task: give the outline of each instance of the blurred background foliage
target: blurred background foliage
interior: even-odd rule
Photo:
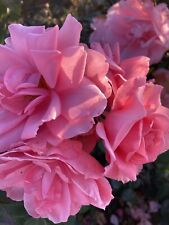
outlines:
[[[62,225],[169,225],[169,153],[166,152],[158,158],[156,162],[151,164],[145,165],[143,170],[139,176],[136,182],[130,182],[126,184],[112,180],[110,181],[115,198],[106,209],[106,211],[100,210],[93,207],[83,207],[76,217],[71,217],[67,223],[62,223]],[[103,16],[111,5],[118,0],[35,0],[0,0],[0,42],[3,43],[4,38],[8,36],[7,28],[10,23],[21,23],[27,25],[41,25],[52,26],[56,24],[62,24],[67,14],[70,13],[78,19],[83,25],[83,29],[81,41],[88,44],[89,35],[91,31],[90,27],[90,23],[93,17],[98,16]],[[34,219],[29,216],[24,209],[22,202],[17,203],[12,201],[6,197],[4,192],[0,192],[0,225],[52,225],[52,223],[46,219]],[[151,67],[150,73],[159,67],[169,68],[169,56],[166,54],[160,63]],[[157,2],[164,2],[169,4],[169,0],[158,0]],[[102,157],[102,153],[100,155],[96,157]]]

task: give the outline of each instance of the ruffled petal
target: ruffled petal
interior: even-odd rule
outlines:
[[[28,55],[28,48],[27,41],[29,37],[29,36],[27,35],[31,33],[40,34],[45,32],[45,27],[43,26],[29,26],[31,27],[20,25],[22,24],[12,24],[8,27],[10,34],[12,46],[15,50],[18,53],[25,57]]]
[[[61,56],[62,57],[60,52],[58,51],[33,51],[32,49],[31,54],[39,72],[40,72],[44,79],[46,83],[50,88],[54,88],[55,87],[58,76],[58,73],[60,69]]]
[[[79,85],[82,80],[84,77],[85,68],[86,64],[86,60],[87,54],[83,47],[82,46],[80,47],[70,47],[64,50],[63,52],[63,56],[61,62],[59,76],[57,85],[57,89],[58,91],[62,91],[74,88]],[[71,57],[71,61],[70,59]]]
[[[58,39],[59,26],[58,28],[57,24],[55,27],[49,28],[44,32],[42,33],[30,33],[29,32],[27,41],[28,47],[31,50],[47,51],[51,50],[52,51],[57,50],[58,44],[57,45]]]
[[[146,77],[149,70],[149,63],[150,59],[146,57],[142,56],[138,57],[135,57],[127,59],[122,61],[120,65],[121,67],[125,72],[124,78],[128,80],[128,79],[132,78],[141,77]]]
[[[43,106],[40,105],[37,109],[33,114],[34,115],[29,116],[25,124],[24,129],[22,135],[22,139],[27,139],[35,137],[40,126],[46,122],[53,120],[54,120],[60,115],[61,109],[60,100],[58,96],[56,94],[52,93],[52,95],[43,102]]]
[[[66,18],[66,19],[64,23],[59,32],[58,43],[58,49],[61,50],[65,49],[72,46],[76,46],[79,45],[80,37],[80,35],[82,28],[81,24],[73,17],[69,14]]]
[[[63,110],[63,115],[68,118],[73,119],[75,119],[79,117],[85,117],[89,116],[92,117],[96,117],[100,115],[104,110],[106,107],[107,101],[105,97],[98,87],[90,82],[89,83],[86,79],[78,88],[70,91],[64,92],[61,97],[61,101],[64,103],[62,104]]]

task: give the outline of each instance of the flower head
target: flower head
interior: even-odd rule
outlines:
[[[169,113],[168,109],[162,106],[160,100],[160,94],[163,87],[150,83],[146,83],[145,78],[141,78],[130,79],[120,86],[117,92],[111,109],[105,120],[97,125],[97,133],[104,141],[108,154],[108,158],[109,164],[106,169],[106,176],[118,180],[125,182],[132,180],[136,180],[136,176],[141,170],[143,164],[156,160],[157,156],[167,150],[169,146],[168,138],[169,132]]]
[[[169,47],[169,10],[165,4],[154,5],[152,0],[121,0],[112,6],[109,10],[106,19],[102,19],[96,18],[93,20],[92,27],[95,31],[91,34],[90,41],[91,43],[96,42],[100,42],[103,44],[108,43],[113,46],[116,42],[120,43],[121,50],[121,54],[122,58],[129,58],[135,56],[148,56],[151,60],[151,64],[159,62],[165,52]]]
[[[149,69],[149,59],[143,56],[139,56],[126,59],[120,59],[120,50],[118,45],[115,45],[112,49],[109,44],[106,44],[95,43],[91,46],[105,55],[109,64],[109,71],[107,76],[112,87],[112,94],[108,99],[108,103],[104,113],[105,119],[98,123],[96,127],[96,131],[99,137],[103,139],[107,153],[107,160],[109,164],[106,168],[105,175],[111,178],[125,182],[136,179],[136,175],[141,171],[143,164],[154,161],[160,153],[164,152],[169,146],[168,138],[169,132],[169,111],[161,105],[160,95],[162,90],[162,87],[146,81],[146,76]]]
[[[111,192],[111,188],[107,180],[103,176],[104,169],[102,167],[94,158],[84,151],[82,150],[82,146],[80,142],[72,140],[66,140],[56,147],[47,148],[46,154],[40,155],[28,144],[23,145],[17,148],[12,151],[1,154],[0,159],[0,189],[6,191],[8,196],[12,199],[18,201],[24,200],[24,205],[29,214],[35,218],[47,218],[56,223],[65,222],[70,215],[75,215],[80,209],[82,205],[87,205],[91,204],[100,208],[104,208],[108,205],[112,198]]]
[[[10,37],[6,39],[6,45],[0,45],[0,126],[0,151],[10,150],[20,142],[36,137],[38,133],[46,127],[53,131],[56,143],[63,140],[88,132],[93,126],[95,117],[101,114],[106,106],[107,101],[104,93],[94,82],[94,75],[101,79],[106,75],[108,68],[105,58],[99,53],[93,51],[88,55],[88,50],[79,44],[81,28],[81,24],[74,19],[71,15],[68,15],[62,28],[59,30],[58,26],[46,29],[42,26],[38,27],[27,27],[17,24],[13,24],[9,26]],[[93,70],[100,62],[103,66],[102,70],[93,74]],[[91,54],[98,56],[97,62]],[[90,57],[90,65],[88,65],[88,57]]]

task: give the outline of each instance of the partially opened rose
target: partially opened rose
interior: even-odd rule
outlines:
[[[154,161],[157,157],[160,154],[167,150],[169,146],[169,110],[161,105],[160,98],[162,87],[151,83],[146,83],[144,76],[130,79],[122,84],[118,89],[111,108],[104,121],[97,125],[97,133],[103,139],[109,157],[107,157],[109,164],[106,168],[105,175],[111,178],[125,182],[132,180],[136,180],[136,177],[142,168],[142,164]]]
[[[28,144],[23,145],[10,151],[0,155],[0,189],[7,192],[7,196],[16,201],[24,200],[24,206],[30,215],[36,218],[47,218],[56,223],[65,222],[70,215],[75,215],[80,210],[81,206],[90,204],[103,209],[109,204],[112,198],[111,187],[108,182],[103,176],[104,170],[102,166],[91,156],[89,154],[82,150],[82,146],[79,141],[67,140],[56,146],[46,148],[46,154],[40,155]]]
[[[166,4],[160,4],[155,6],[152,0],[121,0],[112,6],[109,10],[105,19],[101,18],[96,18],[93,20],[92,27],[94,31],[91,35],[90,40],[91,43],[95,42],[99,42],[103,44],[108,43],[113,47],[116,42],[120,42],[121,54],[122,58],[129,58],[135,56],[148,56],[151,60],[151,64],[158,63],[161,59],[163,55],[169,48],[169,11]]]
[[[98,80],[102,80],[106,74],[108,69],[108,65],[105,58],[99,53],[92,51],[89,56],[86,48],[79,44],[80,34],[82,28],[80,23],[70,15],[68,15],[64,24],[60,30],[57,26],[46,29],[42,26],[26,27],[19,24],[13,24],[9,26],[10,37],[6,39],[6,45],[0,45],[0,141],[0,151],[10,150],[21,142],[35,137],[40,130],[46,127],[49,128],[55,137],[56,144],[64,139],[70,138],[88,132],[93,126],[95,117],[99,115],[104,111],[107,101],[104,93],[105,89],[103,84],[102,86],[103,92],[95,83],[94,75]],[[98,64],[102,64],[102,70],[94,73],[94,71]],[[87,57],[90,57],[90,66],[88,66],[89,61]],[[97,56],[97,61],[93,58]],[[105,86],[107,87],[108,80]]]
[[[111,178],[125,182],[136,179],[136,175],[140,172],[143,164],[154,161],[160,153],[164,152],[169,146],[168,136],[169,134],[169,111],[161,105],[160,96],[162,87],[151,83],[147,83],[146,80],[147,74],[149,70],[149,58],[143,56],[139,56],[126,59],[121,59],[119,45],[117,44],[112,47],[107,43],[103,44],[99,43],[93,43],[91,47],[105,55],[109,64],[109,71],[107,76],[112,87],[112,93],[108,100],[108,104],[104,112],[104,118],[97,124],[96,129],[97,134],[103,139],[107,155],[107,159],[109,164],[106,168],[105,175]]]

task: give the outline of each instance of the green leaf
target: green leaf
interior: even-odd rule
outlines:
[[[133,190],[131,189],[127,189],[123,191],[121,198],[126,202],[131,202],[135,200],[136,196]]]
[[[84,214],[88,212],[91,208],[90,204],[89,206],[83,206],[80,210],[79,214]]]
[[[25,219],[27,219],[29,217],[24,208],[22,204],[20,203],[15,203],[13,204],[9,203],[7,204],[0,204],[0,225],[20,225],[24,223]]]
[[[23,224],[26,225],[52,225],[53,223],[48,220],[44,219],[34,219],[32,218],[28,220]]]
[[[110,183],[114,191],[115,188],[117,190],[121,188],[123,184],[121,184],[123,183],[115,180],[110,180]]]
[[[79,225],[76,220],[76,219],[75,215],[74,217],[73,216],[69,217],[69,220],[65,223],[58,224],[61,225]]]
[[[11,216],[6,210],[4,207],[0,206],[0,225],[16,225],[16,224],[13,220]]]
[[[23,206],[22,202],[15,202],[17,203],[13,202],[15,203],[2,204],[1,207],[2,209],[3,207],[3,211],[4,209],[9,216],[10,214],[10,216],[15,223],[13,223],[19,225],[24,224],[25,221],[28,217],[29,219],[29,216]]]
[[[53,225],[55,224],[50,221],[46,219],[35,219],[31,218],[27,220],[24,224],[25,225]],[[58,225],[81,225],[79,224],[78,224],[75,217],[70,217],[68,221],[68,222],[57,224]],[[20,225],[19,223],[18,225]]]

